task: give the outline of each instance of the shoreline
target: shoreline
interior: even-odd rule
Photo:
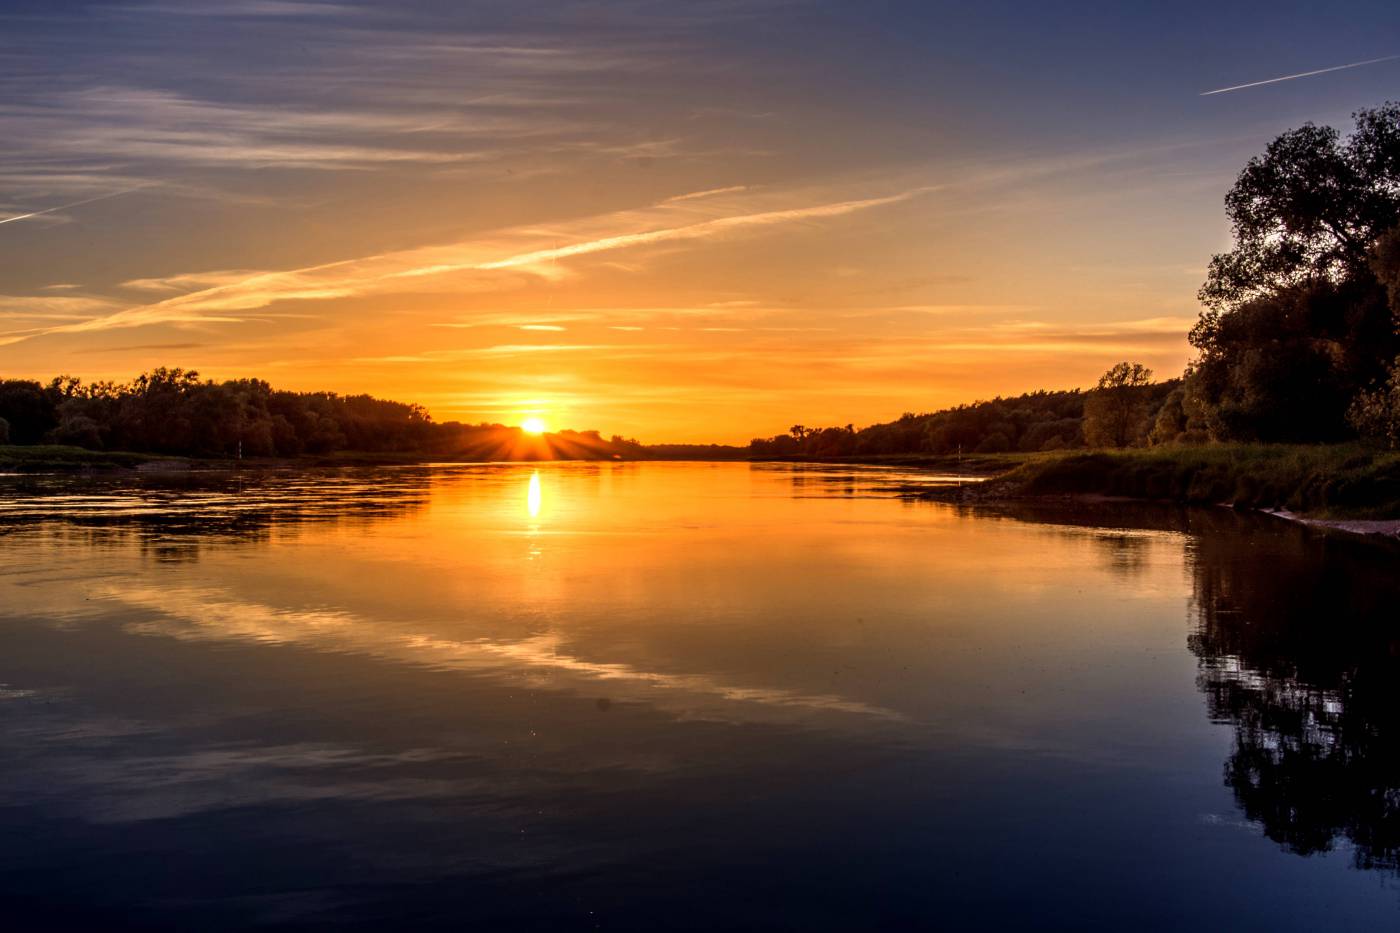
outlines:
[[[1318,528],[1371,538],[1379,537],[1385,539],[1400,542],[1400,519],[1333,519],[1317,518],[1296,514],[1286,510],[1256,510],[1263,514],[1305,526]]]
[[[1211,446],[1056,452],[1052,454],[880,455],[821,458],[799,456],[731,458],[660,457],[619,460],[595,458],[578,462],[674,462],[678,461],[823,464],[835,467],[893,467],[968,477],[968,485],[938,488],[910,485],[900,493],[910,498],[975,505],[1020,502],[1069,503],[1150,503],[1181,506],[1224,507],[1266,515],[1302,526],[1400,542],[1400,453],[1367,450],[1356,445],[1215,445]],[[401,454],[348,453],[297,458],[208,459],[45,445],[0,447],[0,476],[55,474],[100,476],[177,474],[516,462]]]
[[[1368,539],[1400,543],[1400,518],[1331,518],[1300,514],[1287,509],[1244,506],[1229,502],[1206,503],[1169,499],[1114,495],[1092,492],[1048,494],[1024,494],[1013,488],[998,488],[993,485],[999,477],[993,477],[973,485],[936,489],[909,487],[906,498],[975,507],[1016,504],[1065,506],[1078,504],[1084,506],[1121,504],[1154,505],[1165,507],[1226,509],[1269,517],[1300,526]]]

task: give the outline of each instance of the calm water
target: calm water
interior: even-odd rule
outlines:
[[[715,464],[562,464],[346,471],[173,481],[0,479],[0,897],[9,929],[115,928],[636,929],[1385,929],[1400,921],[1400,599],[1396,553],[1220,511],[976,512],[896,497],[903,476],[885,471]]]

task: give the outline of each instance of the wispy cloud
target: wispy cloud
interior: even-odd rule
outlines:
[[[15,145],[35,159],[78,156],[99,151],[109,160],[245,167],[279,165],[309,168],[343,168],[386,163],[454,163],[481,157],[504,138],[562,129],[564,124],[531,117],[418,108],[399,112],[349,107],[334,109],[289,105],[276,108],[211,102],[163,90],[108,86],[61,92],[0,106],[0,114]],[[489,143],[463,148],[463,141],[489,139]]]
[[[325,171],[424,165],[468,170],[475,165],[585,146],[608,158],[613,148],[651,147],[650,156],[675,154],[678,143],[615,138],[626,131],[609,118],[613,98],[608,88],[618,75],[654,67],[663,57],[606,30],[566,36],[548,30],[514,31],[484,15],[432,32],[412,9],[303,0],[240,0],[106,4],[81,12],[85,20],[67,26],[65,13],[55,9],[52,28],[40,29],[37,49],[4,42],[5,74],[0,76],[0,121],[7,154],[0,178],[72,197],[104,178],[108,188],[117,176],[164,180],[187,168],[231,174],[273,168]],[[116,69],[113,56],[142,56],[148,43],[161,65]],[[113,20],[112,41],[94,41],[89,18]],[[282,50],[261,67],[249,68],[249,49]],[[123,78],[98,82],[93,76],[115,74]]]
[[[558,239],[559,231],[534,228],[509,229],[491,237],[345,260],[289,271],[260,273],[86,321],[0,335],[0,346],[48,334],[88,332],[163,323],[240,320],[239,314],[283,301],[357,297],[368,294],[440,288],[459,290],[473,286],[484,289],[510,273],[556,278],[569,273],[558,263],[591,255],[664,243],[700,241],[740,232],[835,218],[909,200],[936,189],[921,187],[885,196],[750,212],[693,223],[607,235],[586,235],[601,228],[655,223],[659,219],[654,212],[633,212],[593,218],[570,231],[577,240],[565,245],[518,250],[523,242]],[[175,281],[197,282],[198,274],[136,281],[151,288]],[[214,282],[229,273],[206,273]]]
[[[836,217],[871,208],[898,203],[936,189],[927,186],[890,196],[731,216],[683,226],[601,238],[571,245],[538,250],[464,268],[494,270],[521,267],[537,267],[542,263],[605,251],[642,245],[681,240],[702,239],[739,228],[774,225],[806,220]],[[422,275],[454,270],[450,265],[409,271],[401,275]]]
[[[358,15],[366,12],[364,8],[332,2],[310,2],[306,0],[225,0],[225,2],[211,3],[186,2],[177,4],[155,3],[141,3],[121,5],[114,9],[146,14],[222,17],[297,17],[312,16],[316,17]]]
[[[552,309],[545,313],[518,311],[499,312],[495,311],[477,312],[462,320],[432,322],[430,326],[435,328],[456,329],[470,329],[492,327],[514,327],[522,329],[541,329],[544,324],[557,325],[561,322],[571,323],[594,320],[599,317],[599,313],[590,309],[571,309],[565,313]]]
[[[927,315],[952,315],[973,314],[1022,313],[1035,310],[1035,306],[1029,305],[999,304],[919,304],[874,308],[862,313],[875,313],[888,312]]]
[[[121,287],[143,291],[166,292],[185,292],[240,282],[260,274],[259,270],[241,269],[243,270],[217,270],[129,280],[121,283]]]
[[[622,358],[628,355],[653,352],[666,348],[660,345],[594,344],[501,344],[482,347],[426,350],[414,353],[356,357],[351,360],[356,363],[453,363],[473,359],[525,356],[540,354],[573,353],[607,353],[612,358]]]
[[[168,343],[132,344],[115,346],[93,347],[72,351],[77,354],[91,355],[126,352],[142,352],[156,350],[183,350],[205,348],[207,344],[195,342],[172,342]]]
[[[110,311],[118,305],[108,299],[78,296],[61,296],[57,295],[27,296],[0,295],[0,319],[32,319],[50,321],[57,319],[88,320],[92,315]]]
[[[1378,58],[1319,69],[1226,87],[1219,88],[1200,93],[1200,96],[1209,96],[1288,81],[1376,64],[1400,60],[1400,55],[1391,55]]]

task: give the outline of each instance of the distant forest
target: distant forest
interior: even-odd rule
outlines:
[[[1400,140],[1400,103],[1354,113],[1355,129],[1345,140],[1335,128],[1308,124],[1280,135],[1244,167],[1224,201],[1234,235],[1234,249],[1214,257],[1198,296],[1205,309],[1188,337],[1198,354],[1180,378],[1153,384],[1148,369],[1126,362],[1113,367],[1088,391],[1038,392],[980,402],[930,414],[906,414],[898,420],[865,428],[793,426],[786,435],[754,440],[749,447],[758,456],[859,456],[884,454],[1024,451],[1234,441],[1320,444],[1360,438],[1392,449],[1400,445]]]
[[[852,426],[813,429],[797,424],[787,434],[751,441],[749,449],[757,456],[851,457],[925,453],[938,455],[1046,451],[1101,446],[1122,446],[1145,443],[1167,398],[1180,389],[1180,379],[1125,387],[1114,400],[1121,403],[1121,434],[1110,430],[1099,401],[1108,396],[1094,391],[1038,391],[1010,398],[998,398],[925,414],[906,413],[897,420],[857,430]],[[1090,420],[1086,433],[1086,406]]]
[[[635,440],[603,437],[596,431],[565,431],[537,436],[500,424],[437,423],[422,406],[358,395],[275,390],[263,380],[245,379],[220,382],[201,380],[196,371],[162,368],[144,374],[129,383],[84,383],[72,377],[57,377],[46,384],[21,380],[0,381],[0,443],[71,445],[96,450],[118,450],[214,458],[316,456],[347,452],[481,460],[585,459],[638,458],[667,455],[664,451],[650,452]]]
[[[0,380],[0,444],[71,444],[83,448],[212,457],[292,457],[350,452],[464,459],[822,457],[1003,452],[1202,443],[1217,441],[1322,443],[1361,439],[1391,448],[1400,447],[1400,103],[1356,112],[1351,135],[1311,124],[1281,134],[1245,166],[1224,201],[1234,234],[1234,249],[1214,257],[1198,296],[1205,308],[1188,338],[1198,354],[1180,377],[1154,383],[1152,371],[1127,360],[1114,366],[1089,390],[1041,391],[966,405],[861,428],[793,426],[786,434],[754,440],[745,448],[710,445],[654,445],[591,431],[534,436],[501,424],[438,423],[420,406],[359,395],[275,390],[262,380],[206,381],[190,370],[158,368],[124,384],[59,377],[48,382]]]

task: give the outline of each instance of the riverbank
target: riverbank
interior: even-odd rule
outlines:
[[[798,455],[749,457],[752,462],[779,463],[803,463],[914,468],[951,475],[990,477],[1005,474],[1025,464],[1032,458],[1056,455],[1004,453],[1000,454],[938,455],[932,454],[910,454],[864,455],[841,457],[813,457]]]
[[[316,468],[396,466],[411,466],[437,462],[456,462],[446,458],[407,453],[376,453],[348,451],[329,454],[279,458],[201,458],[119,451],[97,451],[63,445],[35,445],[31,446],[0,446],[0,473],[89,472],[117,472],[131,470],[146,472],[174,472]]]
[[[64,472],[101,471],[136,469],[163,462],[174,463],[187,467],[188,460],[127,452],[94,451],[77,447],[58,445],[38,445],[28,446],[0,445],[0,473]]]
[[[1400,453],[1375,451],[1356,445],[1215,445],[1199,447],[1165,447],[1145,449],[1005,456],[1020,461],[987,481],[955,489],[920,492],[923,496],[973,502],[1044,498],[1114,498],[1198,505],[1223,505],[1266,512],[1292,520],[1361,533],[1400,534]]]
[[[404,466],[418,466],[437,463],[460,463],[464,464],[510,462],[408,452],[382,452],[348,451],[292,457],[206,458],[119,451],[96,451],[65,445],[0,445],[0,473],[98,473],[130,470],[169,472]],[[686,460],[709,462],[728,462],[747,459],[732,453],[742,449],[711,445],[658,445],[644,457],[626,458],[628,462]],[[559,458],[611,462],[621,458],[598,457],[594,458]]]
[[[96,451],[71,446],[55,445],[11,446],[0,446],[0,473],[64,473],[140,471],[145,472],[171,472],[364,466],[416,465],[435,461],[421,455],[385,453],[376,454],[349,452],[293,458],[247,458],[242,460],[219,458],[197,458],[123,451]]]

